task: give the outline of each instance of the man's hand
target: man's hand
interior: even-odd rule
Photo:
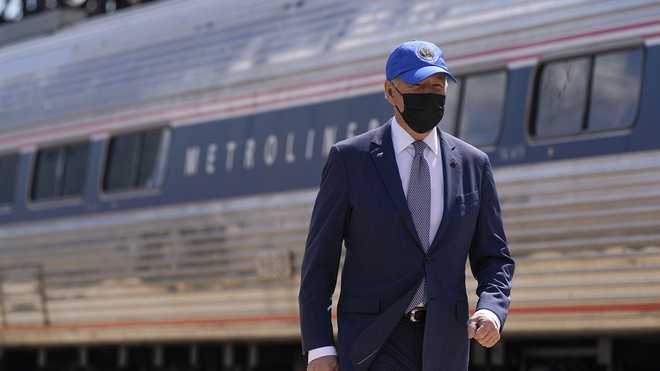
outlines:
[[[339,367],[338,363],[337,356],[332,355],[328,356],[323,356],[313,360],[309,363],[307,367],[307,371],[339,371]]]
[[[495,345],[500,340],[500,333],[492,319],[482,313],[475,313],[470,318],[468,322],[468,337],[476,340],[483,346],[489,348]]]

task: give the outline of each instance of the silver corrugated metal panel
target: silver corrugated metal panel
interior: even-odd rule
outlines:
[[[133,212],[26,224],[4,228],[0,237],[0,271],[3,302],[2,318],[7,325],[4,342],[61,341],[65,334],[56,336],[58,327],[67,330],[66,336],[82,341],[111,340],[119,331],[125,339],[139,340],[159,338],[163,333],[137,331],[116,321],[140,321],[148,327],[150,321],[182,321],[176,336],[195,338],[197,329],[185,329],[186,323],[201,318],[248,318],[241,324],[253,326],[250,335],[267,338],[296,335],[297,294],[300,266],[316,189]],[[495,175],[502,204],[506,233],[517,263],[512,294],[513,307],[522,313],[511,316],[507,326],[509,334],[551,331],[610,330],[622,327],[660,329],[660,321],[647,321],[652,312],[632,314],[609,311],[595,320],[585,315],[554,313],[549,323],[543,310],[553,306],[571,306],[657,303],[660,288],[660,151],[585,159],[557,161],[544,166],[528,165],[496,169]],[[243,332],[229,326],[204,335],[228,338],[240,337]],[[465,281],[474,307],[476,284],[467,266]],[[32,332],[11,330],[27,324],[36,326]],[[275,318],[274,322],[259,322],[256,318]],[[102,332],[105,325],[114,323],[116,328]],[[48,332],[37,326],[55,325]]]

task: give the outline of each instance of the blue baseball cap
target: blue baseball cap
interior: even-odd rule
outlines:
[[[392,80],[398,76],[404,81],[409,84],[418,84],[423,80],[436,73],[443,73],[456,84],[456,80],[449,71],[444,59],[442,50],[437,46],[430,42],[418,40],[411,40],[403,43],[396,47],[389,55],[386,65],[386,76],[387,80]]]

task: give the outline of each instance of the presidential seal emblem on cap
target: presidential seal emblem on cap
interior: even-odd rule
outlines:
[[[434,62],[436,58],[434,53],[432,49],[430,47],[426,46],[422,46],[416,50],[416,53],[419,58],[429,62]]]

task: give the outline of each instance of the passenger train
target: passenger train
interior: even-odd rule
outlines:
[[[508,242],[517,264],[509,316],[500,343],[489,350],[472,342],[470,371],[495,370],[547,371],[562,370],[657,371],[655,353],[660,347],[660,1],[642,0],[411,0],[244,0],[240,2],[211,0],[170,0],[73,25],[60,32],[0,48],[0,368],[4,370],[302,370],[306,365],[300,351],[297,298],[300,268],[311,211],[329,149],[335,142],[380,126],[393,114],[382,92],[386,57],[399,42],[419,38],[439,44],[458,83],[449,85],[446,112],[440,128],[487,152],[493,164]],[[466,264],[466,281],[471,313],[476,303],[476,282]]]

